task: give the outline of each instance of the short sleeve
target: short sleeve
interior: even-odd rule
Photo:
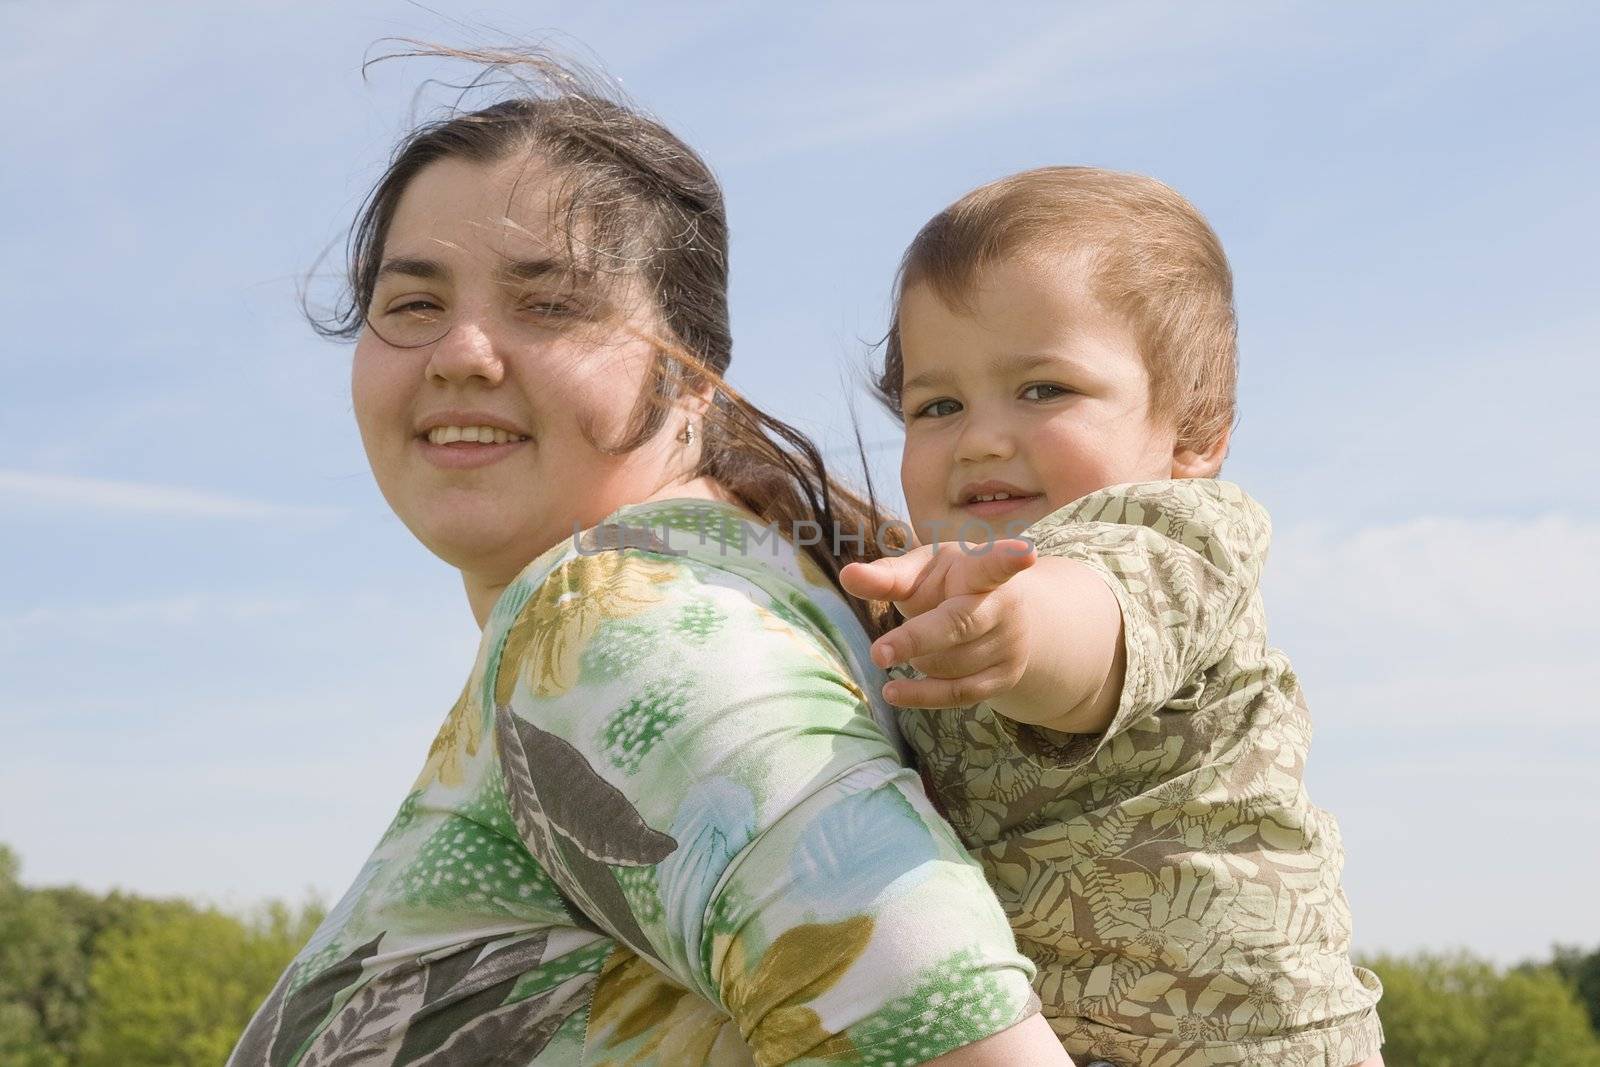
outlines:
[[[1264,509],[1234,484],[1210,479],[1182,479],[1115,486],[1090,494],[1038,521],[1023,534],[1035,541],[1040,554],[1077,560],[1104,577],[1121,606],[1127,662],[1122,697],[1106,737],[1114,736],[1138,718],[1164,706],[1192,680],[1224,657],[1239,621],[1255,604],[1270,537],[1270,522]]]
[[[552,568],[510,621],[493,672],[497,738],[508,803],[520,834],[571,903],[575,922],[593,924],[732,1017],[759,1064],[923,1062],[1001,1031],[1037,1010],[1030,962],[1018,953],[1001,905],[874,722],[865,695],[826,640],[797,612],[742,576],[702,562],[631,548],[575,557]],[[599,998],[589,1032],[615,1055],[644,1040],[637,1017],[611,1018],[627,997]]]

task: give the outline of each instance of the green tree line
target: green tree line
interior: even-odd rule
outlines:
[[[180,900],[157,900],[119,893],[98,896],[76,888],[31,888],[21,885],[16,854],[0,844],[0,1067],[217,1067],[291,958],[320,922],[323,910],[313,902],[294,908],[276,902],[242,917]],[[1600,952],[1560,946],[1549,960],[1503,969],[1465,952],[1374,956],[1361,961],[1378,973],[1386,989],[1379,1008],[1387,1036],[1384,1052],[1388,1067],[1488,1067],[1517,1062],[1550,1067],[1600,1067]]]
[[[180,900],[156,900],[120,893],[99,896],[77,888],[29,888],[21,885],[15,852],[0,844],[0,1067],[220,1067],[252,1014],[289,961],[322,919],[322,907],[312,902],[294,910],[278,902],[241,917]]]

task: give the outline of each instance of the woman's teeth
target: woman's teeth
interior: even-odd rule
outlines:
[[[1011,494],[1002,492],[993,494],[977,494],[974,498],[974,502],[979,502],[1011,499]]]
[[[447,444],[460,441],[498,444],[523,441],[528,439],[525,435],[513,434],[501,429],[485,426],[443,426],[429,430],[427,436],[429,441],[434,444]]]

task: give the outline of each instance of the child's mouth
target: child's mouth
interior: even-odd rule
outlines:
[[[1001,495],[996,498],[986,499],[974,499],[959,506],[964,513],[986,519],[1006,516],[1028,507],[1043,498],[1041,494],[1029,494],[1027,495]]]

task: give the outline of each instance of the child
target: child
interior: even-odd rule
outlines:
[[[1381,1064],[1377,976],[1349,961],[1349,910],[1338,880],[1343,856],[1336,822],[1310,803],[1301,780],[1311,723],[1289,660],[1266,643],[1258,581],[1271,530],[1265,510],[1234,485],[1216,480],[1233,422],[1236,349],[1231,274],[1216,235],[1187,201],[1154,179],[1087,168],[1042,168],[972,191],[926,225],[904,255],[879,393],[906,426],[902,479],[919,549],[842,572],[851,593],[896,602],[909,620],[874,643],[874,658],[896,678],[884,687],[933,795],[984,867],[1037,971],[1036,990],[1069,1054],[1130,1067]],[[993,538],[1026,530],[1033,543]]]

